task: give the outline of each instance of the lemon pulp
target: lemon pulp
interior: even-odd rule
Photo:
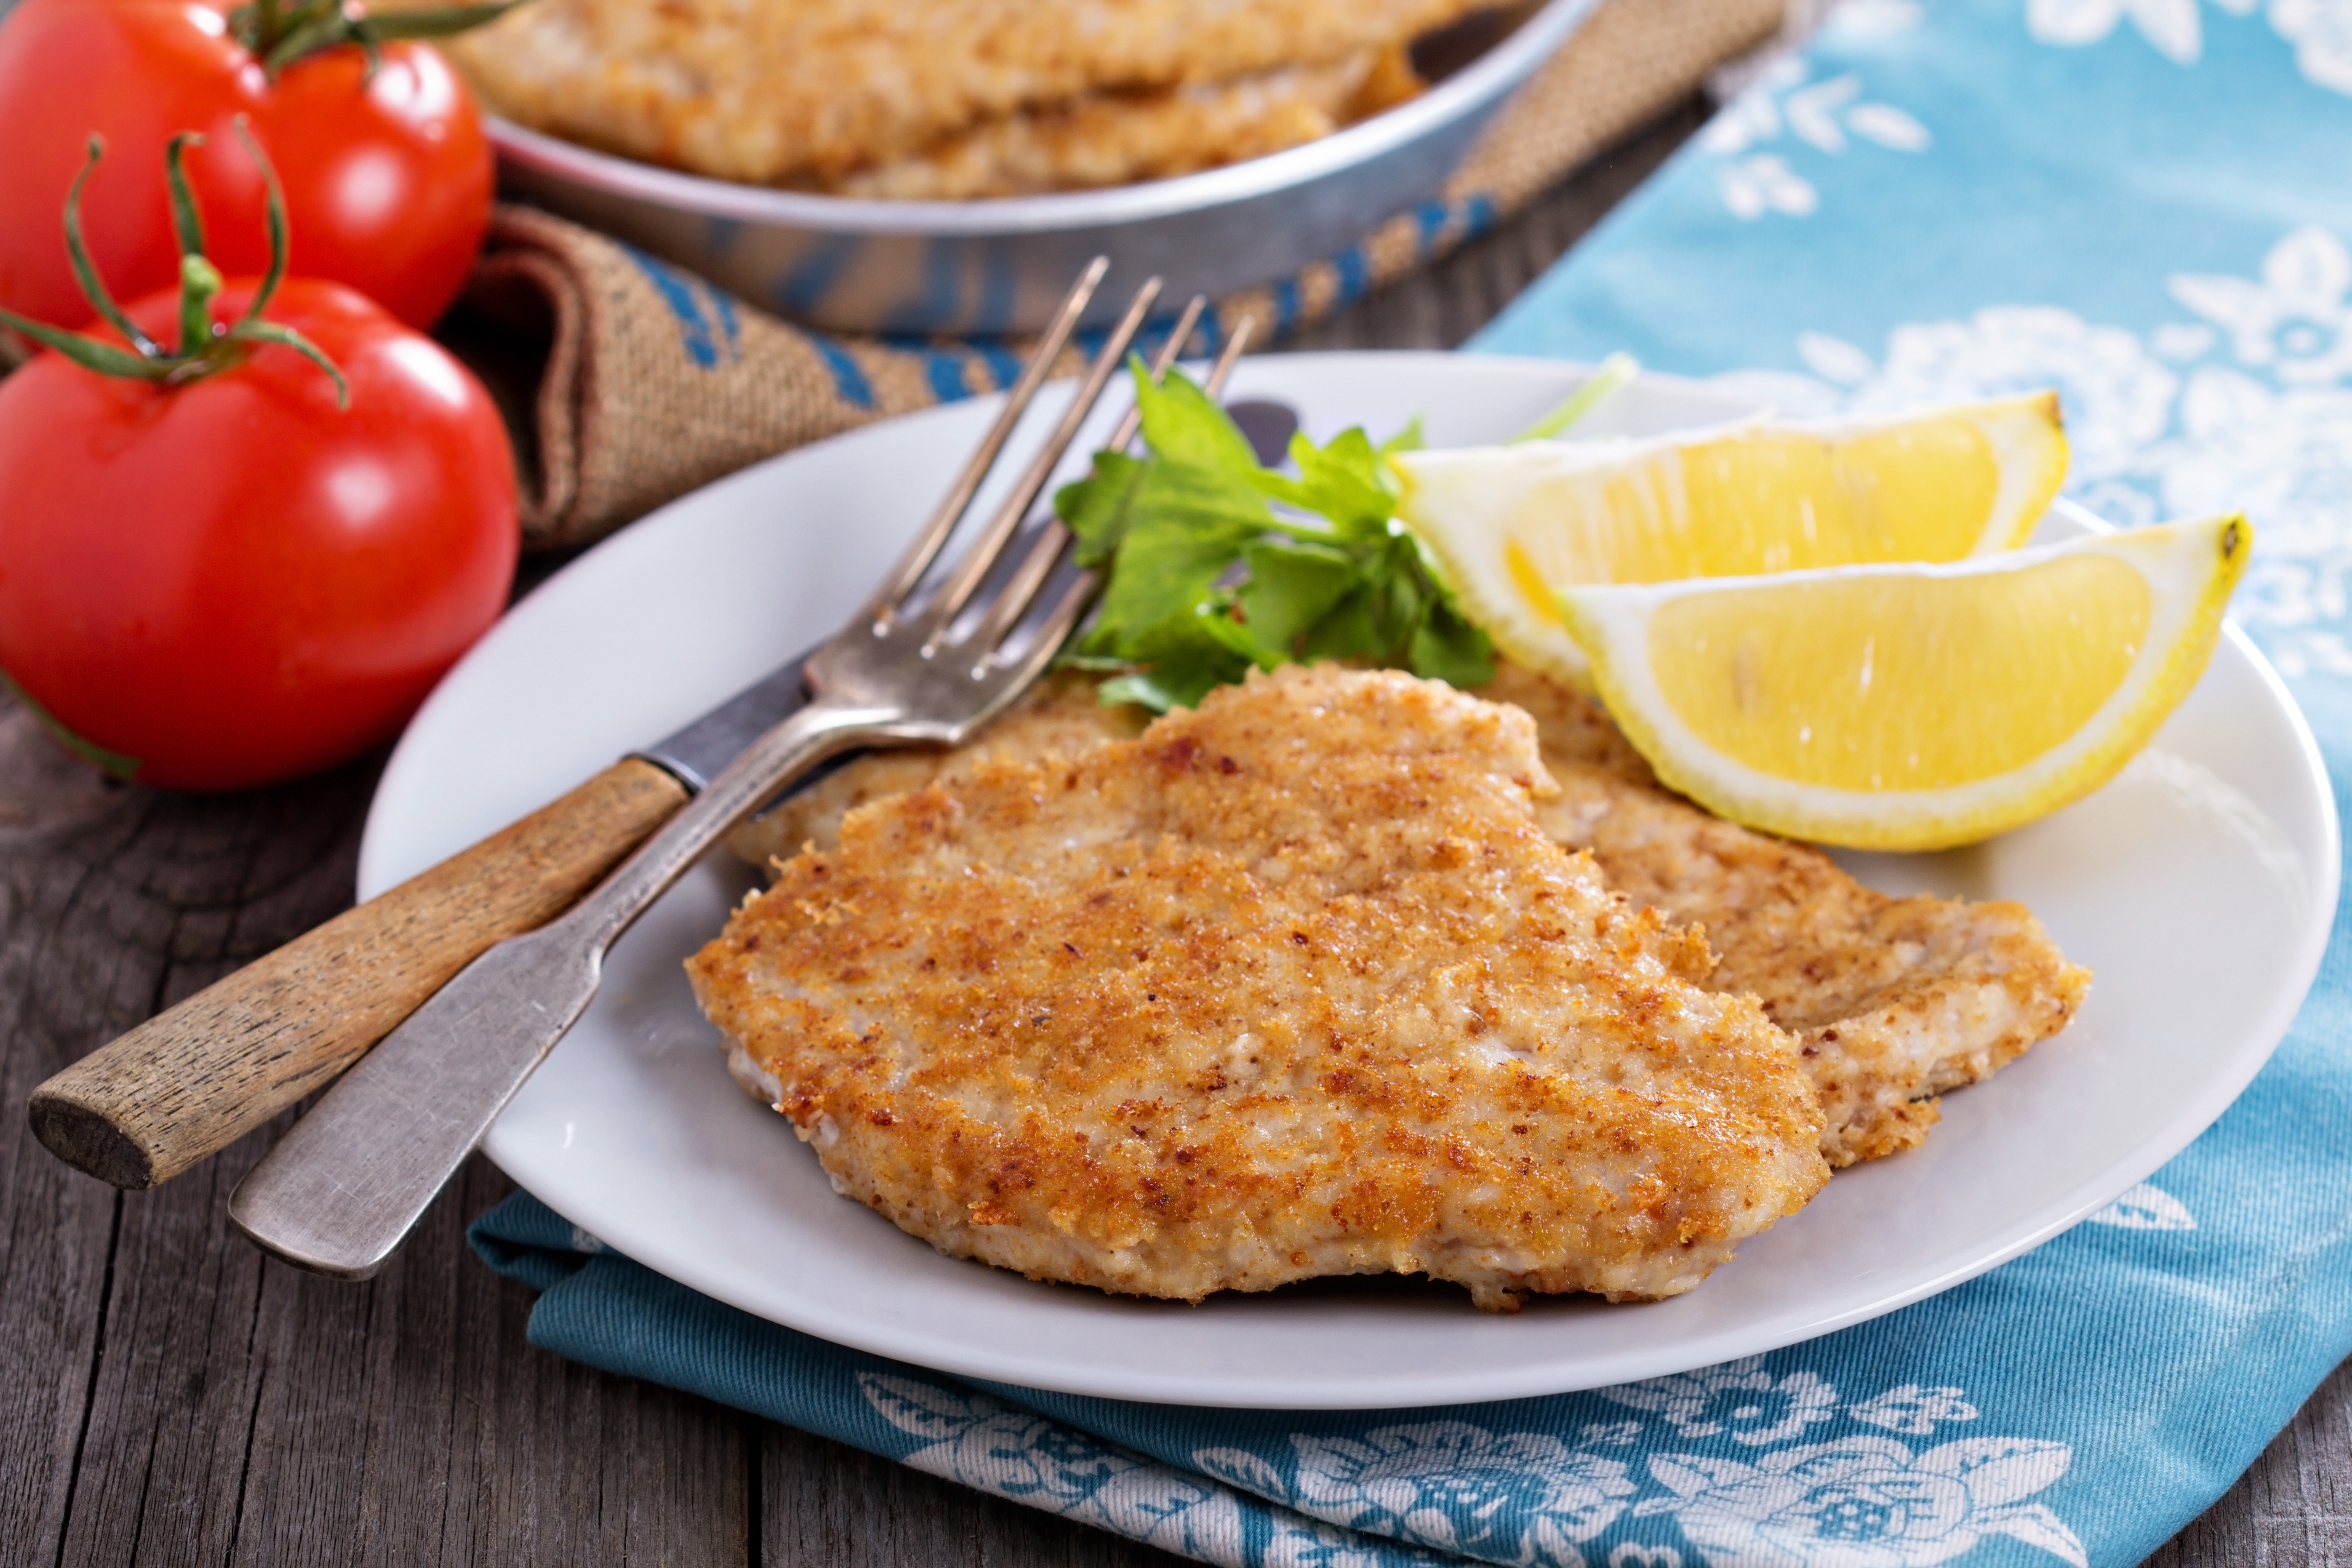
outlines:
[[[1942,565],[1861,565],[1747,579],[1562,587],[1558,601],[1612,717],[1666,783],[1719,814],[1754,828],[1858,847],[1920,850],[1974,841],[2044,815],[2097,787],[2146,743],[2201,674],[2221,634],[2224,608],[2249,560],[2252,533],[2241,514],[2079,538],[2062,545]]]
[[[1950,422],[1875,433],[1843,443],[1784,431],[1736,435],[1664,452],[1617,471],[1560,474],[1536,484],[1520,498],[1505,525],[1507,562],[1523,594],[1550,614],[1549,584],[1649,583],[1906,560],[1944,562],[1965,558],[1978,542],[2000,482],[1990,443],[1975,426]]]
[[[1671,437],[1411,453],[1394,459],[1402,486],[1398,513],[1433,551],[1467,610],[1513,658],[1582,684],[1588,667],[1558,610],[1558,590],[1584,584],[1639,584],[1902,562],[1950,563],[2017,546],[2050,502],[2065,471],[2065,443],[2053,394],[2043,393],[1874,422],[1800,426],[1756,421]]]
[[[2145,577],[2125,563],[2106,556],[2053,558],[2021,573],[1974,579],[1844,578],[1711,594],[1660,605],[1649,626],[1649,656],[1662,696],[1699,742],[1775,778],[1857,791],[1937,789],[2010,773],[2075,734],[2123,684],[2146,641],[2153,599]]]

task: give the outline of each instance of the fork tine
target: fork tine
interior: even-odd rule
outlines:
[[[1203,385],[1203,391],[1213,399],[1220,395],[1234,366],[1254,333],[1255,326],[1255,317],[1245,315],[1237,321]]]
[[[1030,606],[1035,595],[1058,563],[1071,540],[1067,530],[1058,518],[1048,518],[1013,575],[1003,585],[987,614],[969,640],[983,648],[993,648]],[[1164,375],[1195,330],[1207,303],[1205,296],[1194,295],[1149,369],[1155,383]],[[1131,405],[1106,446],[1106,450],[1121,451],[1131,443],[1140,425],[1140,404]]]
[[[1109,258],[1097,255],[1074,284],[1008,395],[1003,411],[919,533],[901,557],[871,602],[871,619],[885,626],[894,618],[901,599],[922,577],[967,508],[1076,328],[1081,315],[1109,268]]]
[[[1012,689],[1016,693],[1025,689],[1057,654],[1075,626],[1092,601],[1099,584],[1099,574],[1090,570],[1076,574],[1053,608],[1040,623],[1034,638],[1018,659],[1003,667],[1012,672]],[[997,651],[992,648],[983,654],[973,672],[976,677],[986,672]]]
[[[1031,605],[1036,593],[1059,563],[1073,540],[1065,524],[1054,518],[1044,527],[1013,577],[1009,581],[971,640],[984,647],[993,648]],[[1213,399],[1220,392],[1255,330],[1255,318],[1244,315],[1235,325],[1202,387]],[[1205,305],[1204,298],[1197,296],[1151,367],[1155,382],[1167,373]],[[1099,585],[1100,574],[1089,569],[1079,574],[1048,620],[1058,619],[1073,602],[1082,608]],[[1106,449],[1123,450],[1133,439],[1140,425],[1140,407],[1130,407]]]
[[[1180,356],[1182,347],[1190,341],[1207,305],[1206,296],[1195,294],[1188,303],[1178,322],[1150,367],[1150,376],[1157,384]],[[1140,400],[1133,402],[1105,446],[1108,450],[1125,451],[1140,429],[1142,412]]]
[[[927,655],[947,641],[954,621],[1000,555],[1119,366],[1161,286],[1160,278],[1148,278],[1098,353],[1087,375],[1050,437],[950,576],[927,605],[924,614],[933,627],[924,645]]]

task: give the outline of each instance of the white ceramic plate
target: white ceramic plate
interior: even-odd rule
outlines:
[[[675,889],[614,951],[601,998],[490,1131],[490,1157],[559,1213],[644,1264],[742,1310],[833,1341],[931,1368],[1041,1388],[1137,1400],[1267,1407],[1399,1407],[1533,1395],[1667,1373],[1782,1346],[1881,1314],[1958,1283],[2055,1235],[2142,1180],[2212,1121],[2267,1060],[2315,974],[2337,893],[2337,825],[2316,748],[2273,671],[2233,629],[2196,691],[2142,757],[2105,790],[2049,819],[1976,848],[1930,857],[1853,857],[1858,875],[1885,889],[2022,899],[2098,981],[2076,1023],[1995,1079],[1947,1099],[1944,1120],[1922,1150],[1848,1171],[1693,1292],[1661,1304],[1612,1307],[1588,1298],[1538,1300],[1512,1318],[1476,1312],[1460,1289],[1402,1280],[1324,1282],[1188,1307],[1040,1284],[939,1253],[837,1195],[785,1122],[737,1090],[686,986],[679,962],[717,931],[752,875],[715,857]],[[520,604],[445,681],[412,725],[383,777],[362,846],[361,893],[370,895],[451,853],[670,730],[830,630],[878,577],[993,411],[984,400],[891,422],[743,471],[643,521],[567,567]],[[1573,368],[1522,360],[1394,353],[1245,360],[1233,395],[1288,401],[1319,437],[1358,422],[1384,436],[1420,413],[1434,445],[1501,439],[1574,385]],[[1609,405],[1598,427],[1641,433],[1717,420],[1739,410],[1696,385],[1649,377]]]

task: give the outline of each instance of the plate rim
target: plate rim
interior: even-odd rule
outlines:
[[[1311,1398],[1284,1398],[1273,1386],[1205,1395],[1196,1374],[1088,1367],[1057,1373],[1049,1363],[995,1352],[968,1352],[898,1331],[869,1329],[846,1305],[823,1325],[786,1321],[670,1267],[645,1266],[751,1315],[834,1343],[948,1373],[1094,1397],[1209,1407],[1287,1409],[1403,1409],[1552,1394],[1675,1373],[1805,1342],[1902,1310],[2012,1260],[2070,1228],[2158,1169],[2214,1123],[2270,1061],[2308,995],[2329,946],[2342,874],[2341,826],[2325,760],[2309,723],[2281,676],[2235,622],[2225,624],[2221,647],[2245,665],[2287,724],[2299,766],[2294,786],[2312,800],[2323,854],[2308,890],[2294,955],[2284,971],[2294,983],[2274,987],[2256,1026],[2242,1036],[2269,1042],[2142,1135],[2095,1185],[2114,1187],[2103,1196],[2061,1196],[1996,1229],[2008,1238],[1900,1290],[1774,1331],[1739,1333],[1733,1327],[1643,1350],[1616,1352],[1607,1378],[1528,1380],[1510,1370],[1391,1375],[1360,1395],[1318,1385]],[[1481,364],[1540,379],[1573,374],[1581,367],[1565,362],[1409,349],[1269,356],[1254,363],[1434,360]],[[776,464],[790,464],[828,441],[782,455],[681,497],[555,572],[527,598],[554,588],[583,563],[676,510],[698,506],[710,490]],[[408,740],[404,735],[369,812],[361,857],[362,897],[386,886],[378,821]],[[566,1194],[533,1196],[568,1221],[595,1234],[597,1215],[574,1210]],[[1652,374],[1648,380],[1720,399],[1725,393],[1687,378]],[[494,1130],[485,1150],[498,1162]]]

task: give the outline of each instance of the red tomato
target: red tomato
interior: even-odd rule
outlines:
[[[94,744],[138,759],[138,781],[183,789],[225,789],[293,777],[352,757],[393,735],[445,670],[501,613],[518,554],[515,479],[505,431],[487,392],[445,352],[341,285],[296,279],[282,285],[266,317],[302,332],[341,368],[351,405],[340,410],[331,378],[290,348],[263,345],[236,366],[176,386],[100,376],[45,352],[0,385],[0,668],[66,727]],[[143,330],[172,342],[178,298],[163,293],[130,309]],[[235,321],[253,292],[247,281],[231,283],[214,302],[215,320]]]
[[[92,132],[105,138],[106,155],[84,193],[85,227],[100,274],[120,298],[172,287],[178,276],[162,153],[172,133],[194,130],[208,138],[187,160],[215,262],[228,275],[263,272],[268,262],[263,178],[232,128],[241,111],[278,173],[289,209],[290,272],[349,284],[415,327],[430,326],[462,287],[487,226],[493,188],[492,156],[473,100],[439,54],[424,45],[389,44],[372,80],[358,47],[340,47],[295,62],[274,83],[229,33],[224,7],[200,0],[25,0],[0,26],[0,307],[56,325],[79,327],[94,314],[74,284],[58,220]]]

